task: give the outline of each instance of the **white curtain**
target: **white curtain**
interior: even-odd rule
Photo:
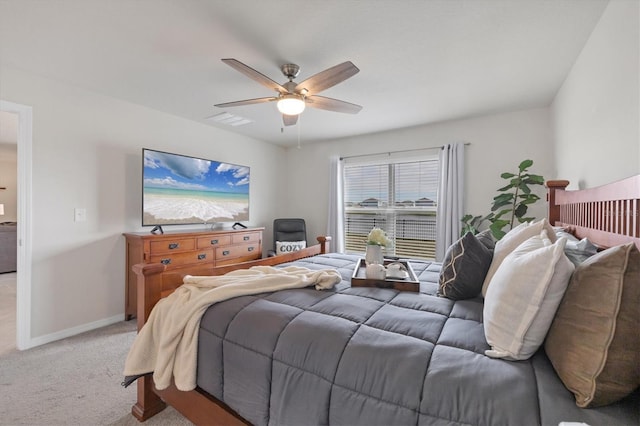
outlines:
[[[330,244],[331,251],[340,253],[344,252],[344,207],[342,190],[342,162],[338,156],[332,156],[330,160],[328,214],[327,231],[327,235],[331,236],[332,240]]]
[[[464,170],[464,143],[455,143],[446,145],[442,149],[440,155],[440,179],[438,195],[437,220],[436,261],[442,261],[448,247],[459,238],[461,230],[461,220],[463,216]]]

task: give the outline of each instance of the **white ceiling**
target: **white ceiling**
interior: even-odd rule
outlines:
[[[549,105],[607,5],[607,0],[183,0],[0,0],[0,61],[14,67],[200,122],[285,146],[297,144],[299,134],[303,143],[387,130],[490,113]],[[220,58],[236,58],[282,84],[287,80],[279,71],[280,64],[292,62],[302,66],[297,82],[338,63],[351,60],[361,71],[353,77],[321,94],[364,106],[357,116],[307,108],[297,126],[283,128],[274,103],[229,108],[225,111],[254,120],[252,124],[236,127],[210,123],[205,118],[221,112],[214,104],[275,94],[221,62]]]

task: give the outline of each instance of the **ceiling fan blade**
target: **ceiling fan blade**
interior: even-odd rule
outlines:
[[[285,126],[289,126],[294,125],[296,124],[298,119],[298,115],[289,115],[283,114],[283,122]]]
[[[233,68],[242,73],[266,87],[281,93],[289,93],[283,86],[266,76],[252,68],[241,62],[235,59],[231,58],[222,59],[222,61]]]
[[[359,112],[362,108],[362,106],[355,104],[331,98],[320,96],[314,95],[306,98],[306,104],[311,107],[321,109],[337,112],[355,114]]]
[[[350,61],[347,61],[338,65],[334,66],[314,75],[300,83],[295,88],[295,93],[302,93],[308,95],[314,94],[327,89],[345,80],[358,73],[359,69]],[[304,89],[308,92],[303,93]]]
[[[274,101],[278,98],[275,97],[266,97],[262,98],[257,98],[244,100],[225,103],[220,104],[216,104],[213,106],[221,108],[232,107],[247,105],[262,103]]]

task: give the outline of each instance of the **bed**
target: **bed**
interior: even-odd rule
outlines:
[[[351,287],[350,280],[358,256],[328,253],[329,238],[319,237],[319,244],[299,252],[242,264],[245,269],[255,265],[299,265],[314,270],[329,268],[337,270],[342,279],[333,290],[320,292],[309,288],[243,296],[210,306],[200,324],[198,351],[197,389],[184,392],[173,386],[157,390],[150,374],[137,379],[138,399],[131,412],[142,422],[170,404],[196,424],[556,424],[565,421],[599,424],[640,424],[640,396],[637,389],[618,401],[598,408],[579,408],[573,395],[562,382],[542,345],[531,358],[516,361],[487,357],[486,351],[492,349],[485,337],[482,296],[455,300],[437,296],[441,264],[413,260],[409,261],[420,282],[420,293],[401,292],[391,289]],[[548,181],[549,222],[570,231],[579,239],[588,238],[601,249],[630,242],[640,247],[640,222],[638,215],[640,192],[640,175],[598,189],[583,191],[565,191],[568,181]],[[222,275],[233,269],[228,267],[165,273],[163,264],[134,265],[138,280],[138,327],[144,326],[154,305],[182,283],[183,275]],[[632,325],[637,330],[637,314]]]

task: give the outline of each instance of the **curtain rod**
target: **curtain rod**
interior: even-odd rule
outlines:
[[[404,150],[393,151],[365,154],[356,155],[340,157],[341,161],[345,159],[363,157],[381,155],[389,155],[399,153],[422,151],[439,149],[443,149],[446,145],[441,145],[439,146]],[[470,141],[463,144],[466,146],[471,145]]]

